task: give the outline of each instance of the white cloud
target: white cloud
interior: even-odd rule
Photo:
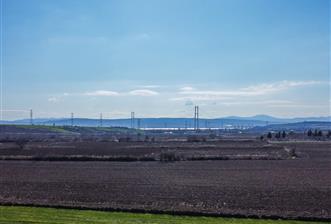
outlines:
[[[48,98],[48,101],[51,102],[55,103],[59,101],[60,100],[56,97],[52,97]]]
[[[202,101],[219,100],[226,100],[233,99],[230,97],[221,96],[213,95],[190,95],[192,96],[175,97],[168,99],[171,101],[186,101],[184,102],[191,101]]]
[[[186,86],[179,89],[182,91],[193,91],[194,89],[194,88],[190,86]]]
[[[119,94],[118,92],[105,90],[95,90],[97,91],[87,92],[82,95],[93,96],[118,96]]]
[[[329,106],[325,104],[308,104],[296,103],[292,103],[290,104],[269,104],[268,107],[275,108],[326,108]]]
[[[263,84],[252,86],[245,88],[241,89],[243,90],[254,95],[260,95],[286,90],[295,87],[307,86],[312,85],[321,84],[324,82],[316,81],[290,81],[284,80],[284,81],[267,84]]]
[[[159,93],[158,92],[146,89],[137,89],[139,90],[134,90],[129,92],[128,94],[130,95],[139,96],[152,96],[159,95]]]
[[[0,111],[5,112],[30,112],[30,110],[23,110],[9,109],[1,110],[0,108]]]
[[[185,102],[185,106],[193,106],[194,103],[190,100],[188,100]]]
[[[82,93],[67,93],[64,95],[62,96],[91,96],[95,97],[114,96],[122,97],[129,96],[152,96],[159,95],[159,92],[147,89],[138,89],[134,90],[126,92],[121,92],[106,90],[100,90],[90,91]],[[49,101],[50,101],[54,100],[50,98]]]
[[[294,102],[286,100],[252,100],[248,101],[232,100],[233,101],[223,102],[218,103],[226,106],[245,105],[290,105],[294,103]]]
[[[136,87],[141,88],[154,89],[159,88],[162,86],[160,85],[140,85]]]
[[[201,101],[216,100],[220,100],[233,99],[237,97],[263,96],[287,90],[291,88],[312,85],[321,84],[324,82],[316,81],[290,81],[284,80],[284,81],[267,84],[261,84],[238,89],[234,90],[196,90],[191,87],[182,87],[178,93],[181,96],[169,99],[171,100],[178,101],[197,100]]]

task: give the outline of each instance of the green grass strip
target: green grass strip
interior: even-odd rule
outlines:
[[[33,224],[85,224],[89,223],[102,224],[167,224],[307,224],[312,222],[285,220],[252,219],[234,218],[201,217],[181,216],[162,215],[152,214],[142,214],[119,212],[109,212],[85,210],[65,209],[46,208],[18,206],[0,206],[0,224],[7,224],[16,223]]]

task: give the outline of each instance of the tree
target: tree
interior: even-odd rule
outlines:
[[[311,129],[309,129],[307,133],[307,136],[311,137],[313,133]]]
[[[322,131],[320,130],[319,129],[317,136],[322,137],[323,135]]]
[[[264,140],[264,136],[262,134],[260,137],[261,142],[262,141]]]
[[[276,133],[275,137],[278,139],[281,137],[281,132],[280,131]]]
[[[330,138],[331,136],[331,130],[328,130],[327,135],[326,134],[327,138]]]
[[[270,132],[268,132],[267,137],[269,139],[273,138],[272,137],[272,133]]]
[[[282,133],[282,138],[286,138],[286,132],[284,130]]]

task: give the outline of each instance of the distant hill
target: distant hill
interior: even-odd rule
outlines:
[[[125,138],[129,136],[132,138],[132,136],[137,137],[138,134],[142,134],[143,131],[135,129],[124,128],[114,127],[93,127],[71,126],[58,126],[34,125],[6,125],[2,124],[4,125],[0,125],[0,141],[11,141],[24,140],[43,141],[48,140],[55,141],[53,140],[66,141],[68,140],[73,141],[78,138],[82,140],[108,140],[114,137],[121,138]]]
[[[266,126],[270,125],[295,123],[302,122],[331,122],[331,117],[317,117],[295,118],[278,118],[266,115],[258,115],[250,117],[240,117],[234,116],[222,118],[208,119],[201,118],[199,121],[199,128],[248,128]],[[194,120],[191,118],[136,118],[134,126],[142,128],[193,128],[194,124]],[[44,125],[67,126],[71,125],[71,119],[65,118],[38,118],[33,120],[33,123],[37,125]],[[105,127],[131,127],[131,120],[127,118],[122,119],[103,119],[102,124]],[[82,126],[93,127],[100,126],[100,119],[76,118],[73,120],[74,126]],[[0,121],[1,124],[30,124],[30,119],[23,119],[22,120],[8,121]]]
[[[289,131],[296,131],[298,132],[305,131],[309,129],[327,130],[331,130],[331,122],[312,121],[308,121],[309,122],[286,123],[288,124],[277,124],[269,125],[265,126],[255,127],[249,130],[249,131],[256,132],[260,132],[279,131],[284,131],[282,130]]]
[[[256,120],[263,121],[271,123],[292,123],[310,121],[326,121],[331,122],[331,116],[319,117],[312,117],[286,118],[280,118],[274,117],[267,115],[257,115],[249,117],[246,117],[232,116],[224,118],[227,119],[248,120]]]

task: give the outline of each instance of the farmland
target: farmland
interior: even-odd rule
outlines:
[[[2,173],[1,184],[1,203],[8,203],[45,205],[123,210],[160,211],[183,213],[203,213],[208,214],[254,216],[282,216],[290,218],[305,217],[323,217],[328,218],[330,206],[330,180],[324,177],[329,175],[330,162],[294,164],[283,161],[245,161],[232,161],[177,162],[161,164],[154,162],[40,162],[5,161],[0,163]]]
[[[4,205],[28,205],[115,211],[160,213],[184,215],[223,216],[258,218],[276,218],[331,221],[331,143],[327,141],[263,141],[252,139],[209,139],[202,141],[185,141],[182,136],[171,136],[171,138],[153,141],[127,141],[123,142],[87,140],[64,141],[30,141],[21,145],[14,141],[3,141],[0,145],[0,203]]]
[[[51,160],[55,161],[68,160],[97,160],[134,161],[157,161],[161,159],[162,155],[167,154],[174,154],[177,160],[188,160],[217,159],[221,160],[232,159],[288,159],[290,156],[283,146],[273,145],[249,140],[243,141],[223,140],[225,141],[207,142],[180,142],[176,141],[166,142],[94,142],[87,141],[79,142],[32,142],[26,143],[23,147],[14,142],[8,142],[0,144],[0,159],[5,160]]]

